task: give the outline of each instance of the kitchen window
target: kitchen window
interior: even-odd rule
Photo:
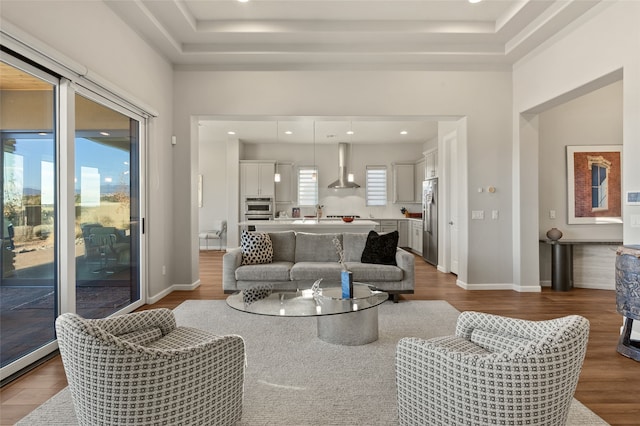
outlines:
[[[387,206],[387,170],[386,166],[366,166],[366,206]]]
[[[317,168],[314,166],[301,166],[298,170],[298,204],[301,206],[314,206],[318,204],[318,183]]]

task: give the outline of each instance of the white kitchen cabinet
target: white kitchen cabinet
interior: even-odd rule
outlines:
[[[252,196],[269,197],[273,197],[275,193],[274,177],[275,171],[275,162],[264,162],[242,161],[240,165],[241,179],[241,191],[242,197]]]
[[[432,178],[438,176],[437,163],[437,153],[438,153],[437,149],[436,149],[425,152],[425,178]]]
[[[384,232],[384,233],[396,231],[397,230],[398,222],[397,220],[386,220],[386,219],[380,221],[380,232]]]
[[[422,220],[411,220],[410,223],[410,230],[409,228],[410,235],[409,239],[410,243],[409,247],[415,252],[422,255],[423,246],[422,248],[423,238]]]
[[[276,166],[276,173],[280,173],[280,182],[275,182],[275,201],[278,203],[293,203],[294,199],[293,182],[293,163],[278,163]]]
[[[408,247],[409,228],[409,224],[407,220],[398,220],[397,223],[397,228],[399,236],[398,242],[398,246],[401,247]]]
[[[394,194],[393,203],[411,203],[415,202],[415,193],[414,189],[415,185],[414,178],[414,163],[393,163],[393,192]]]
[[[422,158],[421,160],[417,161],[414,167],[415,180],[414,185],[414,200],[416,203],[420,203],[422,198],[422,184],[426,177],[426,159]]]

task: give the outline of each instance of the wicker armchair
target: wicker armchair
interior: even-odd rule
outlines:
[[[242,409],[245,357],[244,339],[236,335],[220,336],[193,328],[177,327],[172,311],[165,309],[156,309],[103,319],[85,319],[75,314],[62,314],[56,321],[58,343],[75,410],[80,425],[178,425],[227,425],[236,423],[242,417]]]
[[[396,352],[396,375],[399,419],[400,425],[542,425],[557,426],[566,424],[569,407],[575,391],[587,347],[589,323],[585,318],[574,315],[547,321],[527,321],[474,312],[464,312],[459,316],[455,335],[425,340],[417,338],[404,338],[399,341]]]

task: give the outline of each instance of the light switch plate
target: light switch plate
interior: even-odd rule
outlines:
[[[480,211],[472,211],[472,220],[483,220],[484,218],[484,211],[482,210],[478,210]]]
[[[630,226],[633,227],[640,227],[640,215],[630,215]]]
[[[499,219],[499,211],[497,210],[493,210],[492,213],[492,219],[495,220]]]

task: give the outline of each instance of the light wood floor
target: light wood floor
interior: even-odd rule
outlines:
[[[465,291],[455,285],[455,276],[438,272],[420,258],[416,256],[416,283],[415,294],[403,296],[403,299],[430,300],[446,300],[460,311],[473,310],[533,320],[542,320],[570,314],[581,314],[590,320],[591,330],[587,354],[575,397],[612,425],[640,425],[640,394],[637,389],[640,382],[640,363],[619,355],[616,350],[622,318],[616,311],[615,292],[606,290],[574,289],[569,292],[555,292],[546,288],[540,293],[520,293],[513,291]],[[66,380],[59,355],[26,375],[2,388],[0,392],[1,402],[0,425],[11,425],[66,386]],[[174,308],[186,299],[225,299],[221,286],[221,252],[201,252],[201,286],[193,291],[175,291],[153,305],[146,306],[140,309],[163,307]]]

